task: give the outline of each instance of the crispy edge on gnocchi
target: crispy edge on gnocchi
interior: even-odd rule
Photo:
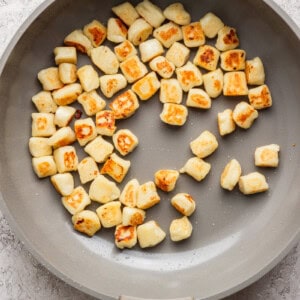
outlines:
[[[123,119],[128,118],[134,114],[139,107],[139,102],[137,97],[135,93],[130,89],[126,91],[117,96],[110,104],[109,106],[112,111],[113,111],[115,120],[116,119]]]
[[[163,122],[170,125],[175,126],[183,126],[187,120],[188,112],[187,108],[184,105],[172,103],[164,103],[162,113],[161,111],[160,117],[162,121]]]
[[[121,155],[125,156],[134,150],[137,146],[139,141],[138,140],[137,136],[132,133],[129,129],[119,129],[113,136],[113,142],[115,147]]]
[[[196,208],[196,203],[194,199],[190,194],[186,193],[179,193],[172,197],[171,202],[172,206],[179,212],[183,215],[186,216],[191,216],[194,212]]]
[[[176,183],[179,177],[179,172],[176,170],[166,169],[162,169],[157,171],[156,171],[154,175],[154,179],[156,186],[160,189],[165,192],[170,192],[175,189]]]
[[[120,249],[129,248],[133,248],[137,243],[137,233],[136,226],[127,225],[119,224],[121,225],[117,225],[115,231],[114,235],[115,237],[115,245]]]
[[[131,163],[129,160],[125,160],[117,155],[116,153],[112,153],[108,159],[106,161],[102,167],[100,171],[101,174],[105,174],[109,176],[119,183],[121,183],[125,177],[128,172],[131,165]]]
[[[61,198],[63,206],[64,206],[71,215],[74,215],[79,212],[84,210],[86,206],[88,206],[91,202],[89,196],[85,190],[82,186],[77,186],[72,192],[70,195],[64,196]]]
[[[74,228],[74,229],[91,237],[98,231],[101,229],[101,224],[99,218],[95,212],[90,210],[84,210],[82,211],[77,213],[72,216],[72,221]]]
[[[220,181],[220,183],[222,188],[227,190],[232,191],[238,182],[240,177],[242,173],[241,165],[240,164],[236,159],[231,159],[226,165],[224,169],[221,174]]]
[[[122,191],[120,195],[119,199],[122,204],[127,207],[132,207],[132,208],[136,207],[137,203],[137,198],[139,186],[139,184],[138,180],[134,178],[127,182]]]

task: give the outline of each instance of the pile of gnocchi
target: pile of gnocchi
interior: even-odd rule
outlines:
[[[262,60],[258,57],[246,60],[246,51],[239,48],[239,38],[235,28],[225,25],[221,19],[210,11],[198,20],[192,21],[190,15],[181,3],[174,3],[162,9],[148,0],[144,0],[135,6],[128,2],[112,7],[113,15],[105,25],[95,19],[81,29],[76,29],[64,38],[64,45],[54,48],[55,65],[42,70],[36,75],[43,89],[31,98],[37,111],[32,113],[32,135],[29,141],[29,149],[32,156],[33,170],[39,178],[50,177],[50,182],[61,196],[62,204],[71,215],[74,229],[91,237],[102,228],[115,228],[114,238],[115,244],[120,249],[134,247],[137,243],[141,248],[154,247],[165,239],[166,233],[155,220],[146,221],[146,210],[160,203],[158,189],[167,193],[174,190],[180,174],[185,173],[198,182],[204,180],[212,166],[204,160],[218,148],[218,139],[212,132],[205,130],[189,145],[193,155],[180,170],[166,169],[158,170],[153,176],[153,180],[141,184],[136,178],[129,180],[121,191],[118,184],[124,181],[131,165],[126,156],[140,144],[138,138],[130,129],[117,129],[118,120],[129,118],[140,108],[140,103],[151,99],[159,91],[159,99],[162,104],[160,120],[171,126],[184,126],[188,117],[188,107],[209,111],[213,99],[222,95],[227,97],[244,96],[248,99],[237,104],[233,110],[228,108],[217,114],[219,133],[221,137],[232,133],[238,127],[248,130],[259,115],[258,111],[272,106],[271,92],[265,82],[265,74]],[[241,192],[247,195],[266,191],[269,187],[264,175],[258,171],[243,175],[241,165],[235,158],[225,166],[220,178],[221,187],[231,191],[238,185]],[[189,219],[196,208],[196,200],[187,192],[179,192],[171,200],[171,204],[182,216],[172,221],[169,228],[169,234],[172,241],[176,242],[189,238],[192,234],[193,227]],[[279,163],[279,144],[258,146],[254,155],[256,167],[277,167]],[[78,67],[78,52],[89,57],[92,63]],[[95,211],[88,208],[92,201],[100,204]],[[80,159],[78,154],[78,144],[86,155]],[[75,187],[74,180],[76,171],[81,184]],[[115,47],[106,46],[105,41],[116,43]],[[192,50],[196,50],[194,58],[190,60]],[[182,103],[186,94],[186,104]]]

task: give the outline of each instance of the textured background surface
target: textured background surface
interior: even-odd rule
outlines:
[[[46,270],[25,248],[11,230],[1,212],[0,213],[0,300],[13,299],[70,299],[79,300],[83,299],[87,300],[92,298],[85,295],[73,288],[67,285]],[[289,300],[296,299],[300,299],[300,244],[297,245],[281,263],[280,263],[270,272],[258,281],[247,288],[232,296],[227,298],[227,300],[244,299],[250,300],[255,299],[273,300],[284,299]],[[43,0],[0,0],[0,58],[10,40],[19,27],[29,15]],[[275,0],[289,15],[296,23],[300,27],[300,0]]]

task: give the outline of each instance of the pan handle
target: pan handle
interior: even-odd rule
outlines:
[[[160,300],[158,299],[154,299],[144,298],[134,297],[123,295],[122,294],[119,298],[119,300]],[[195,300],[194,297],[185,297],[181,298],[177,298],[167,299],[168,300]]]

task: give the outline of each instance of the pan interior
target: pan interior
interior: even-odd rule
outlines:
[[[167,233],[171,219],[181,217],[170,205],[170,199],[178,192],[189,192],[197,201],[197,208],[191,219],[193,226],[193,236],[189,240],[174,244],[168,238],[158,247],[148,250],[137,249],[120,251],[113,244],[113,230],[103,230],[90,239],[73,231],[70,216],[63,208],[59,197],[51,186],[49,180],[38,180],[32,171],[30,156],[27,147],[31,123],[30,115],[33,110],[31,97],[41,89],[36,77],[39,70],[54,65],[52,50],[63,43],[64,37],[70,32],[83,26],[94,19],[104,22],[112,15],[110,9],[117,1],[66,1],[54,2],[32,23],[13,49],[3,70],[0,81],[1,167],[0,183],[6,213],[21,237],[34,252],[53,272],[84,291],[99,297],[118,297],[121,293],[141,297],[145,296],[161,298],[188,296],[203,298],[224,294],[256,278],[285,251],[298,234],[299,228],[299,154],[299,104],[300,87],[297,81],[300,77],[299,40],[289,27],[262,1],[241,1],[235,0],[221,1],[184,1],[184,5],[191,14],[193,20],[197,20],[207,12],[215,12],[227,25],[237,28],[241,43],[240,47],[246,51],[248,59],[259,55],[265,66],[267,83],[272,93],[274,105],[271,109],[259,112],[259,118],[248,131],[239,129],[228,137],[220,138],[216,120],[217,113],[227,108],[233,108],[238,102],[247,99],[241,97],[232,99],[220,97],[213,101],[211,111],[190,110],[186,126],[174,128],[162,123],[159,118],[162,107],[157,95],[145,102],[134,116],[118,123],[118,128],[130,128],[139,138],[139,147],[129,156],[132,166],[125,181],[135,177],[142,183],[153,179],[155,171],[165,168],[180,169],[191,155],[189,143],[205,130],[211,130],[218,138],[219,148],[207,161],[211,163],[212,169],[208,177],[202,182],[198,183],[186,175],[182,175],[174,192],[168,193],[159,192],[162,200],[159,205],[147,211],[147,220],[156,220]],[[244,174],[257,170],[265,174],[271,189],[265,193],[248,197],[243,195],[237,190],[226,192],[220,188],[219,177],[225,165],[231,158],[235,158],[241,163]],[[256,147],[277,142],[281,146],[280,165],[278,169],[259,169],[254,166],[253,154]],[[80,64],[90,63],[85,57],[80,55]],[[171,1],[159,1],[159,7],[165,7]]]

